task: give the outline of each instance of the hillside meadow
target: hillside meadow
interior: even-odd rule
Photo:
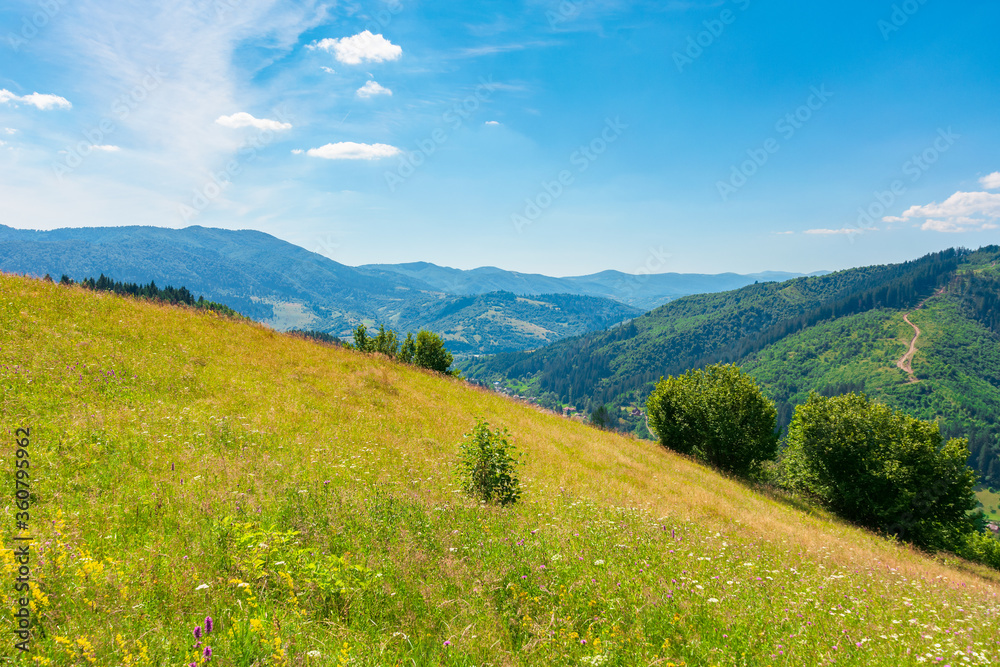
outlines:
[[[205,313],[0,274],[0,421],[4,435],[0,464],[7,487],[3,528],[3,628],[15,628],[15,537],[32,536],[30,603],[34,633],[28,654],[16,649],[14,633],[4,631],[0,657],[22,664],[55,665],[693,665],[985,665],[1000,661],[1000,574],[944,557],[935,559],[839,522],[797,499],[748,487],[649,443],[602,432],[445,377]],[[507,508],[479,506],[459,494],[454,468],[458,444],[479,418],[509,429],[522,456],[523,501]],[[15,530],[14,479],[17,428],[30,429],[30,517],[26,531]]]

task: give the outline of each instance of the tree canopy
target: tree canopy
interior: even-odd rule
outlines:
[[[944,443],[937,422],[919,420],[855,393],[832,397],[824,397],[814,393],[807,402],[796,409],[789,432],[788,445],[783,457],[783,466],[791,485],[814,494],[842,517],[869,528],[891,534],[926,547],[945,548],[955,543],[955,536],[970,529],[968,512],[975,507],[974,486],[977,474],[965,464],[969,456],[967,440],[954,438]]]
[[[682,453],[692,455],[723,470],[739,474],[751,474],[757,471],[762,463],[776,457],[778,438],[775,406],[763,394],[753,378],[733,364],[713,366],[660,380],[647,402],[649,424],[664,446]]]

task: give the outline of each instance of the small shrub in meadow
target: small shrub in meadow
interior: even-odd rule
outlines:
[[[468,495],[488,503],[496,503],[502,506],[515,503],[521,494],[516,468],[519,463],[515,448],[510,441],[510,435],[507,429],[491,431],[488,422],[479,420],[471,433],[464,434],[464,439],[460,446],[459,471],[463,491]]]

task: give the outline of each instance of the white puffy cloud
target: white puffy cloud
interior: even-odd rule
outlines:
[[[402,47],[393,44],[381,35],[375,35],[367,30],[356,35],[339,39],[327,38],[319,41],[308,48],[320,49],[333,53],[338,61],[345,64],[354,65],[369,61],[380,62],[398,60],[402,55]]]
[[[395,156],[403,152],[398,148],[390,145],[378,143],[374,144],[367,144],[351,142],[340,142],[327,144],[318,148],[309,149],[306,154],[310,156],[333,160],[372,160]]]
[[[329,74],[336,74],[335,70],[331,68],[326,66],[322,66],[321,69],[325,72]]]
[[[115,145],[94,145],[91,147],[95,150],[106,152],[118,152],[121,150],[119,146]]]
[[[269,119],[259,119],[246,112],[239,112],[228,116],[221,116],[214,121],[220,125],[235,129],[246,127],[253,127],[257,129],[277,131],[285,130],[293,128],[291,124]]]
[[[3,129],[3,133],[7,135],[13,135],[17,133],[18,131],[17,129],[8,127]]]
[[[369,98],[381,95],[391,96],[393,94],[391,90],[382,86],[373,80],[370,80],[357,90],[357,95],[362,98]]]
[[[485,125],[490,126],[497,126],[501,125],[501,123],[497,121],[491,120],[492,121],[487,121],[486,120]]]
[[[30,105],[42,110],[47,110],[55,108],[63,108],[68,109],[72,108],[72,104],[66,99],[57,95],[34,93],[23,96],[18,96],[6,89],[0,89],[0,103],[13,104],[20,103]]]
[[[980,179],[980,184],[988,190],[996,189],[1000,189],[1000,171],[987,175]]]
[[[995,229],[1000,218],[1000,194],[984,192],[957,192],[943,202],[911,207],[900,216],[891,216],[883,219],[887,221],[900,222],[923,220],[921,230],[952,233]]]

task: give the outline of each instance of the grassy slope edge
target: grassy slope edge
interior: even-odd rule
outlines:
[[[33,643],[40,664],[173,665],[197,661],[190,629],[208,614],[215,618],[212,665],[392,665],[653,664],[670,665],[899,665],[963,654],[974,665],[999,661],[1000,576],[953,560],[936,561],[783,499],[764,495],[651,444],[597,431],[424,371],[206,314],[0,274],[0,380],[5,441],[0,468],[13,470],[14,428],[31,426],[34,601],[40,626]],[[509,509],[479,508],[459,495],[451,468],[458,442],[478,416],[510,429],[525,460],[525,501]],[[3,545],[13,542],[13,507],[7,505]],[[0,615],[10,628],[13,600],[9,585]],[[12,582],[14,563],[9,549],[2,552],[5,575]],[[9,638],[0,651],[8,659],[16,652]]]

